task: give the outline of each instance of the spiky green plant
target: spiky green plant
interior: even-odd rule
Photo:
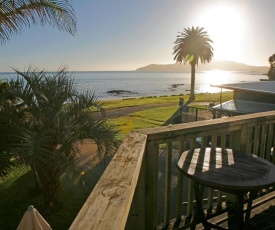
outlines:
[[[15,159],[20,160],[30,166],[40,187],[45,199],[45,206],[46,210],[59,209],[59,203],[57,199],[57,195],[59,188],[59,179],[62,174],[70,169],[74,169],[76,165],[76,161],[79,151],[77,143],[82,140],[87,139],[91,139],[98,147],[98,151],[99,157],[103,158],[114,151],[116,147],[116,142],[115,138],[116,132],[115,128],[106,119],[102,104],[93,91],[79,91],[73,78],[69,77],[67,71],[63,68],[54,73],[49,73],[30,68],[25,73],[17,70],[18,78],[9,81],[10,87],[1,94],[14,99],[11,106],[4,107],[0,113],[8,112],[12,114],[10,118],[13,125],[13,133],[9,133],[8,137],[10,145],[13,149]],[[97,115],[90,111],[97,111]]]

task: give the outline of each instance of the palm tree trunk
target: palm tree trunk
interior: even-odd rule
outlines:
[[[194,101],[195,99],[195,92],[194,94],[195,86],[195,68],[196,64],[195,62],[191,62],[191,86],[190,91],[189,102]]]
[[[58,177],[55,176],[57,175],[49,174],[47,179],[42,182],[43,189],[42,192],[44,198],[45,206],[45,212],[48,214],[53,213],[59,211],[62,207],[61,202],[60,204],[57,198],[57,194],[59,189],[59,184]]]

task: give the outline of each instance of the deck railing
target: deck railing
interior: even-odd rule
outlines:
[[[230,148],[252,153],[274,162],[273,150],[275,143],[275,112],[269,112],[201,121],[141,130],[129,133],[119,148],[113,159],[105,171],[72,224],[70,229],[152,229],[172,227],[180,225],[188,227],[194,206],[194,197],[191,182],[185,177],[178,173],[175,165],[180,153],[187,149],[210,146],[214,148],[217,147]],[[226,194],[208,189],[205,195],[205,208],[210,214],[213,210],[222,208],[222,201],[226,199]]]

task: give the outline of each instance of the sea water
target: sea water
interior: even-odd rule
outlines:
[[[93,90],[99,98],[103,100],[129,98],[171,95],[184,95],[190,93],[191,77],[191,73],[180,73],[148,72],[122,71],[89,71],[85,72],[69,72],[69,76],[73,77],[77,84],[79,90]],[[203,72],[197,72],[195,80],[195,93],[211,93],[220,92],[220,89],[210,85],[214,85],[230,83],[251,82],[259,81],[261,79],[267,79],[267,77],[264,73],[246,72],[216,71],[207,71]],[[0,79],[6,79],[13,78],[17,75],[14,73],[0,73]]]

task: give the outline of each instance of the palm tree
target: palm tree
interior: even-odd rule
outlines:
[[[195,27],[197,28],[191,27],[193,28],[185,28],[177,37],[175,43],[173,55],[175,55],[174,60],[179,63],[184,63],[188,62],[191,66],[191,88],[190,93],[189,102],[193,101],[195,98],[194,90],[195,86],[195,66],[199,64],[199,59],[203,63],[210,62],[213,56],[213,49],[210,43],[214,42],[209,38],[203,27]]]
[[[270,56],[268,60],[270,64],[270,67],[268,72],[267,75],[269,78],[269,80],[275,80],[275,54],[274,54]]]
[[[30,166],[41,189],[45,202],[45,207],[47,211],[59,209],[59,203],[57,199],[57,194],[60,186],[59,181],[61,175],[71,169],[75,169],[76,161],[79,151],[77,143],[87,138],[92,140],[98,147],[99,158],[102,158],[115,151],[116,145],[116,130],[106,119],[102,104],[96,96],[94,92],[88,91],[79,92],[73,78],[68,77],[67,70],[63,68],[52,74],[34,69],[30,68],[25,72],[16,71],[18,75],[17,79],[8,81],[10,86],[4,93],[6,95],[12,95],[16,99],[13,105],[16,109],[8,108],[5,109],[13,114],[13,124],[15,124],[13,131],[16,131],[11,136],[13,141],[11,145],[15,154],[15,158],[23,161]],[[100,115],[94,115],[96,110]]]
[[[48,24],[54,26],[60,30],[64,30],[70,32],[68,33],[74,34],[76,30],[76,21],[73,9],[69,1],[70,0],[2,0],[0,3],[0,38],[1,44],[16,34],[21,32],[23,26],[30,27],[31,23],[35,24],[39,23],[44,26]]]

